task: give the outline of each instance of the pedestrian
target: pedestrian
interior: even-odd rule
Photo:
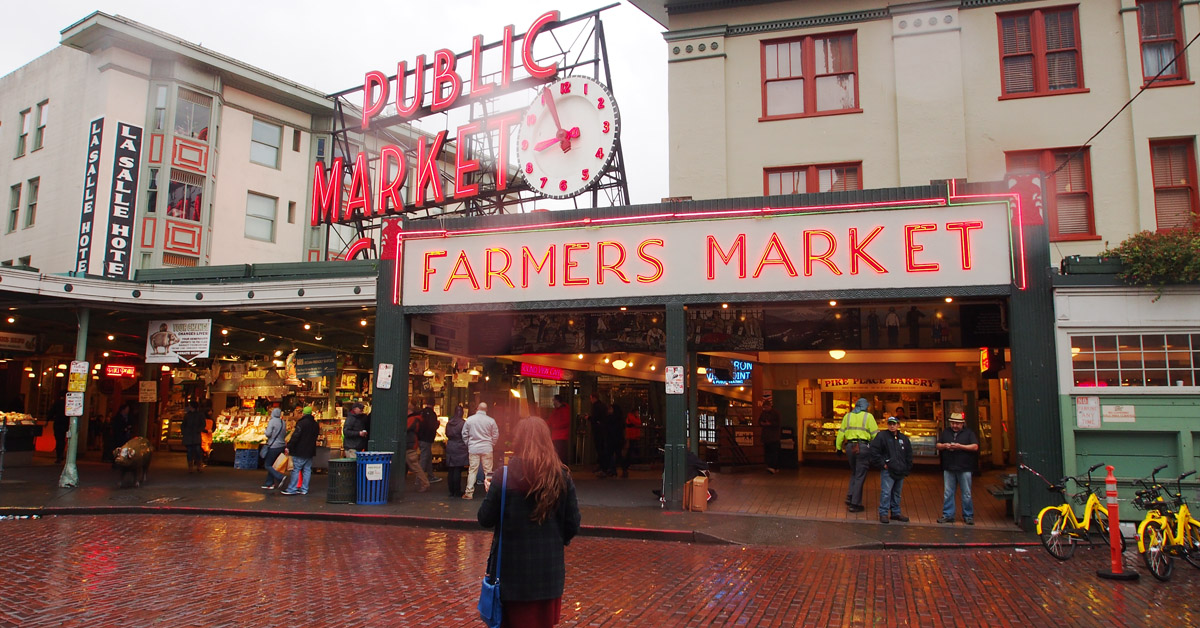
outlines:
[[[318,435],[318,426],[313,415],[313,410],[311,406],[304,406],[301,418],[297,421],[291,437],[287,442],[283,453],[291,456],[293,468],[288,486],[281,494],[286,495],[308,494],[312,472],[313,459],[316,454],[316,446]]]
[[[487,414],[488,404],[480,402],[475,413],[465,420],[464,439],[468,447],[469,465],[466,485],[462,498],[468,500],[473,498],[477,476],[481,470],[485,477],[490,477],[493,469],[493,451],[499,439],[499,431],[495,420]]]
[[[640,454],[640,443],[642,436],[642,429],[643,423],[638,410],[634,409],[625,416],[624,437],[624,445],[622,451],[621,468],[621,478],[629,478],[629,468],[634,457]]]
[[[758,422],[761,428],[764,451],[764,463],[769,474],[777,474],[780,468],[781,436],[781,418],[778,412],[774,409],[772,399],[763,399],[761,412]]]
[[[445,459],[448,473],[447,480],[450,498],[460,497],[464,494],[462,484],[462,474],[464,469],[469,463],[469,456],[466,442],[463,437],[465,422],[463,416],[465,411],[461,405],[456,405],[455,409],[446,426],[446,434]]]
[[[418,437],[422,419],[421,412],[414,408],[407,417],[405,462],[408,469],[413,473],[418,485],[418,492],[424,493],[431,489],[427,474],[420,464],[420,449]]]
[[[553,444],[561,462],[567,464],[567,443],[570,432],[571,415],[570,408],[565,402],[562,394],[557,394],[552,397],[553,408],[547,421]]]
[[[559,623],[565,580],[565,548],[579,531],[581,518],[573,482],[568,469],[558,458],[554,450],[549,429],[541,419],[527,418],[518,422],[513,439],[514,453],[509,465],[505,490],[489,490],[478,512],[478,520],[484,528],[496,528],[502,522],[494,536],[488,561],[488,573],[492,574],[498,557],[500,562],[502,586],[499,593],[503,604],[502,628],[549,628]],[[491,487],[502,481],[501,477],[492,480]],[[507,493],[501,513],[502,493]]]
[[[55,460],[56,464],[62,464],[65,460],[65,453],[69,428],[69,419],[65,412],[66,395],[62,394],[55,402],[50,411],[50,419],[52,423],[53,431],[55,442]]]
[[[369,419],[369,415],[364,414],[365,405],[361,403],[356,403],[351,406],[343,427],[343,443],[344,455],[348,458],[356,458],[359,451],[364,451],[367,446],[369,433],[367,428]]]
[[[938,523],[953,523],[955,512],[955,489],[961,491],[961,510],[964,523],[968,525],[974,525],[974,514],[972,494],[972,476],[977,466],[979,442],[974,432],[965,426],[965,420],[962,412],[952,412],[948,421],[949,427],[940,433],[935,447],[940,453],[944,484],[942,516],[938,519]]]
[[[865,509],[862,503],[863,484],[870,466],[870,458],[869,445],[878,430],[874,417],[868,412],[869,402],[864,398],[858,398],[853,410],[844,415],[836,437],[835,448],[839,455],[844,453],[847,457],[851,471],[851,478],[845,502],[849,513],[861,512]]]
[[[287,476],[275,470],[273,466],[279,455],[283,453],[286,447],[286,427],[283,421],[281,408],[273,407],[265,431],[266,442],[263,446],[264,450],[263,458],[266,471],[266,479],[260,488],[271,490],[281,487]]]
[[[205,429],[205,417],[203,412],[199,410],[195,401],[189,399],[185,404],[185,413],[181,425],[181,435],[182,443],[187,451],[188,473],[203,473],[202,435]]]
[[[596,477],[607,477],[604,472],[606,451],[606,422],[609,411],[608,406],[602,401],[597,393],[591,393],[590,398],[591,404],[590,413],[588,418],[593,437],[593,443],[596,455]]]
[[[900,431],[900,421],[896,416],[892,416],[887,418],[887,430],[878,433],[871,441],[870,450],[874,465],[881,468],[881,481],[878,511],[880,523],[886,524],[893,520],[908,523],[909,518],[903,515],[901,509],[901,495],[904,478],[911,472],[913,464],[913,453],[909,437]]]
[[[622,407],[617,403],[613,403],[605,420],[605,462],[603,471],[605,477],[612,477],[617,475],[617,467],[625,441],[625,415]]]
[[[109,430],[110,442],[105,448],[109,460],[112,460],[112,450],[128,441],[133,436],[133,420],[130,414],[131,404],[127,402],[121,405],[110,421]]]
[[[418,430],[418,439],[420,451],[419,456],[420,467],[425,471],[429,483],[435,483],[442,480],[434,475],[432,465],[432,447],[439,426],[439,422],[436,412],[428,405],[421,410],[421,418]]]

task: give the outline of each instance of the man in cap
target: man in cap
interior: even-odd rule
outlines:
[[[965,420],[962,412],[952,412],[949,418],[949,427],[943,430],[938,437],[936,448],[940,453],[943,472],[944,486],[942,516],[938,519],[938,523],[953,523],[955,511],[955,490],[961,490],[961,509],[964,522],[968,525],[974,525],[974,515],[971,485],[973,473],[977,466],[979,442],[973,431],[965,427]]]
[[[366,450],[368,440],[370,415],[364,414],[365,406],[361,403],[356,403],[351,406],[343,427],[343,446],[346,458],[356,458],[357,452]]]
[[[893,520],[906,523],[910,519],[903,515],[900,506],[903,479],[911,472],[913,461],[912,447],[908,436],[899,431],[900,421],[897,416],[889,416],[887,420],[887,430],[878,433],[871,442],[870,447],[872,462],[882,468],[880,493],[878,511],[880,523],[886,524]]]
[[[869,445],[879,428],[872,414],[868,412],[869,402],[864,398],[859,398],[852,410],[844,415],[836,437],[835,449],[840,456],[843,452],[843,444],[852,474],[846,499],[847,511],[853,513],[865,510],[862,502],[862,489],[871,461]]]

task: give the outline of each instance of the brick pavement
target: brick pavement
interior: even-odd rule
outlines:
[[[482,531],[435,530],[287,519],[112,515],[0,520],[4,556],[0,563],[0,626],[40,627],[111,626],[217,626],[274,625],[479,627],[473,609],[490,536]],[[1200,625],[1199,572],[1181,563],[1171,583],[1147,578],[1131,583],[1098,580],[1093,572],[1104,564],[1103,552],[1081,552],[1074,560],[1059,564],[1039,549],[991,549],[948,552],[825,550],[704,545],[580,537],[567,551],[568,574],[561,627],[684,626],[1136,626],[1171,622],[1181,626]]]

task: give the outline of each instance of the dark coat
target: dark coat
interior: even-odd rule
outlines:
[[[289,455],[301,458],[313,458],[316,454],[316,446],[318,435],[318,425],[311,414],[305,414],[297,421],[292,435],[287,443],[287,447]]]
[[[523,475],[520,459],[513,458],[509,467],[508,487],[503,522],[503,550],[500,575],[502,600],[527,601],[555,599],[562,596],[565,582],[565,547],[578,532],[581,518],[577,503],[574,485],[567,470],[563,470],[568,488],[557,506],[540,525],[529,520],[534,504],[526,495],[528,484]],[[502,467],[494,474],[492,489],[487,494],[478,512],[478,520],[486,529],[495,527],[499,519],[501,507],[501,490],[497,490],[503,477]],[[488,562],[488,573],[492,573],[498,539],[494,533],[491,553]]]
[[[368,443],[368,439],[359,435],[360,432],[369,428],[369,415],[363,414],[356,415],[351,413],[345,419],[343,430],[343,445],[345,449],[359,451],[365,449]]]
[[[193,408],[186,412],[181,424],[181,429],[182,445],[187,446],[192,445],[197,446],[201,445],[202,441],[201,435],[205,427],[205,413],[197,409]]]
[[[468,449],[463,436],[465,421],[457,412],[456,415],[450,418],[446,427],[447,442],[445,447],[446,467],[466,467],[469,463]]]
[[[431,443],[435,440],[439,422],[436,414],[432,408],[426,407],[421,410],[420,414],[421,418],[417,433],[418,442],[427,442]]]
[[[911,444],[908,436],[899,431],[893,433],[889,430],[883,430],[876,434],[870,445],[871,459],[874,466],[881,467],[886,466],[886,471],[896,478],[906,477],[913,469],[913,456]]]

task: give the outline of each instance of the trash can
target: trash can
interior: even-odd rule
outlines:
[[[387,503],[391,462],[394,452],[359,452],[356,457],[357,469],[357,503],[361,505],[377,505]]]
[[[328,480],[327,503],[339,504],[354,503],[356,495],[356,464],[355,459],[349,458],[330,459],[328,469]]]
[[[235,450],[234,468],[242,470],[253,470],[257,469],[260,461],[258,448],[250,449],[239,448]]]

